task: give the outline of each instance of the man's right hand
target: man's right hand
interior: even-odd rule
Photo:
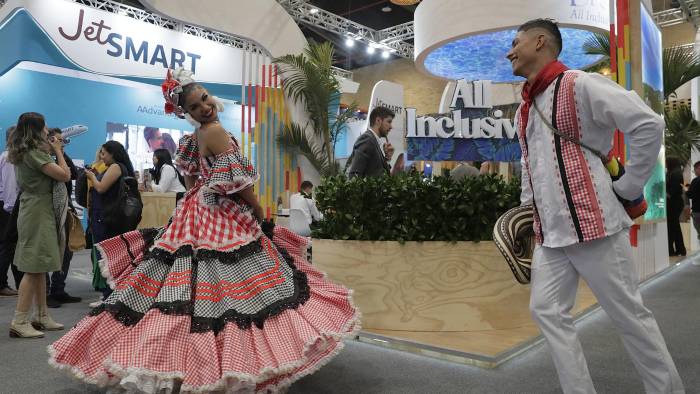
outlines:
[[[395,148],[391,145],[392,144],[387,142],[384,146],[384,150],[385,156],[387,160],[391,160],[395,151]]]

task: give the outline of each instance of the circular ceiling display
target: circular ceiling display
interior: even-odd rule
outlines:
[[[515,81],[522,78],[514,77],[510,63],[505,57],[511,46],[511,42],[516,34],[515,28],[465,37],[445,44],[429,53],[425,59],[424,66],[429,73],[442,78],[454,80],[460,79],[475,80],[482,79],[497,82]],[[585,30],[569,28],[561,28],[563,48],[559,59],[571,69],[580,69],[598,61],[603,57],[596,55],[586,55],[582,48],[582,44],[592,33]]]
[[[600,61],[602,56],[584,54],[583,43],[595,32],[606,32],[609,27],[608,0],[539,0],[535,2],[523,0],[504,0],[485,2],[478,0],[423,0],[415,12],[415,62],[418,69],[434,76],[449,80],[465,79],[470,80],[490,80],[494,82],[515,82],[523,79],[513,75],[510,63],[505,57],[510,48],[518,26],[529,20],[539,18],[551,18],[558,21],[562,35],[563,49],[559,59],[571,69],[580,69]]]

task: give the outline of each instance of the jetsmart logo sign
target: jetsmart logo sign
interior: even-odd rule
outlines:
[[[489,116],[478,117],[462,116],[469,113],[477,113],[484,114],[493,107],[492,102],[491,81],[477,81],[469,82],[465,80],[458,80],[452,99],[450,107],[454,108],[450,114],[445,116],[417,116],[414,108],[406,108],[407,132],[407,138],[442,138],[471,139],[482,138],[513,139],[517,135],[513,123],[510,119],[502,119],[503,112],[497,109]],[[482,109],[476,111],[468,109]]]
[[[170,48],[160,44],[137,39],[123,32],[113,31],[112,27],[106,23],[103,18],[98,21],[86,20],[84,10],[80,9],[77,19],[73,25],[58,27],[58,31],[63,38],[69,41],[85,40],[104,47],[107,55],[153,66],[163,67],[163,69],[184,67],[196,74],[197,62],[203,57],[199,54],[176,48]]]

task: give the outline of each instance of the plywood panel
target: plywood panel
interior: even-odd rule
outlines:
[[[167,224],[176,206],[176,193],[166,193],[142,192],[141,196],[143,204],[143,208],[142,219],[138,227],[139,228],[161,227]]]
[[[401,245],[396,242],[378,242],[313,240],[314,264],[333,279],[355,290],[355,302],[363,313],[363,325],[364,329],[427,333],[504,332],[530,327],[522,336],[530,337],[534,326],[529,313],[529,287],[518,284],[493,243],[489,242],[474,243],[464,242],[453,244],[442,242],[408,243]],[[587,288],[583,287],[575,313],[596,302]]]

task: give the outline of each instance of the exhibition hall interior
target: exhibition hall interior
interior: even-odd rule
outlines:
[[[700,313],[700,0],[0,0],[0,334],[0,393],[326,393],[663,394],[700,393]]]

